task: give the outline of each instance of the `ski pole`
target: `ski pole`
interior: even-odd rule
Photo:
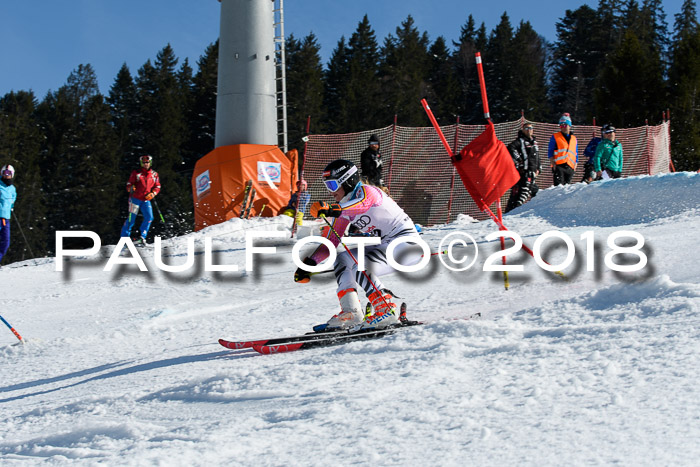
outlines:
[[[162,223],[165,223],[165,221],[160,209],[159,209],[158,205],[154,199],[152,201],[160,217]]]
[[[359,270],[359,263],[346,244],[342,241],[341,237],[328,220],[324,214],[321,214],[320,217],[324,220],[331,230],[337,237],[347,252],[358,267]],[[390,308],[384,296],[371,279],[367,272],[363,270],[362,273],[365,276],[376,292],[379,292],[379,294],[387,308]]]
[[[20,342],[24,343],[24,341],[23,339],[17,331],[0,315],[0,319],[12,332],[20,341]]]
[[[20,223],[16,215],[12,217],[15,219],[21,234],[24,239],[28,249],[33,259],[35,256],[27,239],[24,233]],[[12,213],[14,214],[14,209],[12,209]]]

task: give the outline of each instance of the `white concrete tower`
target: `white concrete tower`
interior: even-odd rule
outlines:
[[[218,88],[216,112],[215,147],[242,144],[277,145],[276,71],[275,60],[273,0],[219,0],[221,4],[218,75]]]

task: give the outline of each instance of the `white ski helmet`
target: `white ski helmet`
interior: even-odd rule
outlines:
[[[15,170],[13,166],[9,164],[5,164],[0,170],[0,175],[4,177],[5,176],[9,174],[10,178],[14,178],[15,174]]]
[[[142,168],[146,163],[151,164],[152,164],[152,156],[148,155],[143,155],[139,157],[139,163]]]

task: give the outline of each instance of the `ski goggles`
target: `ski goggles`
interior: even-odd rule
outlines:
[[[357,166],[352,166],[344,175],[337,179],[324,179],[325,186],[329,192],[335,192],[353,175],[357,172]],[[326,175],[324,172],[324,178]]]
[[[13,172],[11,170],[7,169],[1,172],[3,173],[1,175],[4,177],[13,177]]]

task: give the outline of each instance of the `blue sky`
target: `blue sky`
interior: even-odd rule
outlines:
[[[96,71],[101,91],[107,93],[121,65],[126,62],[133,74],[149,59],[153,60],[160,49],[170,42],[180,60],[188,58],[193,69],[206,46],[217,39],[219,28],[219,2],[214,0],[69,0],[40,2],[0,0],[0,65],[0,96],[12,90],[33,90],[39,99],[64,84],[71,71],[81,64],[91,64]],[[342,35],[350,36],[363,16],[367,13],[380,43],[411,13],[420,31],[427,31],[431,41],[442,34],[449,41],[457,38],[461,27],[472,13],[478,25],[483,21],[490,32],[497,24],[506,10],[514,27],[522,20],[529,20],[537,32],[551,41],[555,39],[555,23],[563,16],[566,9],[574,9],[584,4],[596,8],[598,1],[534,1],[466,2],[462,0],[354,0],[350,3],[328,0],[285,0],[285,32],[301,38],[313,31],[322,47],[321,54],[325,64]],[[668,0],[663,3],[667,21],[672,28],[675,14],[679,12],[683,0]]]

